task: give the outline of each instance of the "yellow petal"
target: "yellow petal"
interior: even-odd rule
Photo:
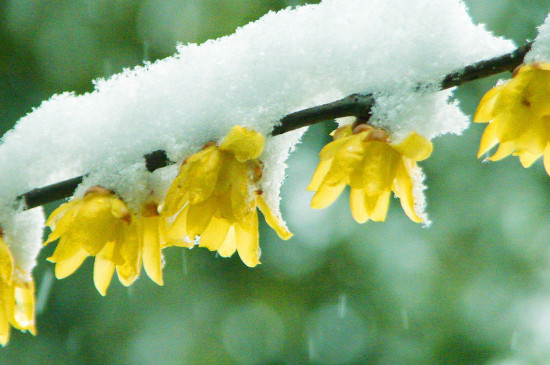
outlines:
[[[538,115],[546,115],[550,114],[550,106],[548,102],[548,98],[550,91],[550,71],[548,68],[550,64],[541,64],[543,63],[535,65],[538,67],[531,69],[531,74],[530,81],[527,87],[529,101],[534,112]]]
[[[208,226],[200,237],[199,246],[201,247],[205,247],[212,251],[218,250],[219,248],[224,242],[231,226],[229,222],[223,218],[213,217]]]
[[[209,148],[209,153],[204,155],[201,159],[190,164],[189,168],[185,171],[185,178],[181,183],[180,189],[187,192],[189,201],[192,204],[200,203],[210,197],[216,186],[221,167],[225,160],[220,152],[214,145]]]
[[[143,244],[143,265],[147,274],[153,281],[159,285],[163,285],[162,264],[161,241],[159,231],[160,218],[157,215],[152,217],[147,217],[142,219],[143,235],[142,234]]]
[[[530,167],[540,156],[540,154],[533,154],[526,151],[522,151],[517,153],[519,157],[519,159],[523,167],[526,168]]]
[[[9,321],[11,317],[11,312],[13,312],[13,298],[10,286],[3,283],[4,285],[0,286],[0,344],[5,345],[8,343],[10,335],[10,326]]]
[[[486,126],[481,138],[480,145],[477,156],[479,158],[493,147],[499,142],[496,132],[496,125],[493,121]]]
[[[202,234],[207,227],[214,214],[216,209],[216,205],[217,201],[212,197],[198,204],[189,206],[187,214],[186,229],[187,233],[193,240],[195,236]]]
[[[97,255],[103,248],[108,240],[113,240],[117,230],[121,221],[113,216],[111,212],[111,205],[108,198],[102,196],[88,201],[82,205],[69,232],[71,237],[74,242],[78,242],[82,247],[92,255]]]
[[[263,150],[265,142],[265,139],[263,135],[255,131],[239,126],[234,126],[223,140],[219,147],[222,150],[233,152],[237,161],[243,162],[244,161],[258,158]]]
[[[187,218],[189,207],[188,205],[178,214],[168,230],[164,234],[167,242],[165,243],[169,246],[173,245],[183,247],[192,247],[194,244],[192,240],[194,237],[189,237],[186,227],[187,227]],[[165,219],[163,216],[161,219]]]
[[[107,258],[114,255],[115,242],[111,241],[106,244],[99,254],[95,257],[94,268],[94,283],[98,291],[102,296],[106,296],[106,291],[110,284],[113,274],[115,270],[115,266],[114,262]]]
[[[385,191],[380,193],[377,200],[373,210],[370,215],[370,218],[374,221],[384,221],[386,217],[389,205],[389,201],[391,193],[390,191]]]
[[[238,162],[234,162],[230,165],[229,178],[231,182],[230,194],[232,215],[234,220],[243,220],[255,209],[254,204],[254,199],[251,195],[250,186],[252,183],[249,176],[250,172],[244,164]],[[227,192],[220,192],[223,193],[227,194]]]
[[[57,222],[62,218],[66,216],[70,209],[71,209],[78,205],[82,204],[82,199],[74,199],[69,202],[62,204],[53,211],[50,215],[45,225],[55,230]],[[71,214],[69,214],[68,218],[71,219]],[[74,213],[72,217],[74,219]]]
[[[355,221],[359,223],[363,223],[369,220],[369,215],[367,212],[365,204],[365,194],[363,190],[359,188],[351,188],[350,195],[350,207],[352,215]]]
[[[286,240],[290,239],[293,235],[287,228],[284,223],[280,217],[276,217],[261,195],[259,195],[256,199],[257,206],[260,210],[264,216],[266,222],[278,235],[281,239]]]
[[[225,238],[225,239],[218,249],[218,254],[223,257],[229,257],[236,251],[237,247],[236,237],[235,232],[235,228],[233,224],[229,229]]]
[[[548,175],[550,175],[550,144],[545,148],[544,153],[544,159],[543,157],[544,165],[545,169]]]
[[[414,206],[413,186],[413,182],[410,176],[408,169],[405,164],[406,163],[401,163],[398,168],[395,181],[395,188],[394,192],[398,198],[399,196],[401,205],[407,216],[413,221],[418,223],[423,220],[416,214]]]
[[[495,154],[488,158],[492,161],[497,161],[502,159],[508,156],[514,152],[516,148],[515,143],[513,142],[501,142]]]
[[[52,230],[48,238],[44,243],[45,245],[58,239],[62,236],[68,232],[74,222],[75,216],[79,209],[83,204],[81,199],[75,199],[70,202],[61,205],[51,213],[46,223]]]
[[[497,98],[499,93],[505,85],[499,85],[489,90],[484,96],[481,100],[475,113],[473,120],[476,123],[486,123],[491,121],[494,117],[493,109]]]
[[[433,150],[433,146],[431,142],[422,136],[412,131],[401,143],[391,146],[396,150],[404,156],[409,158],[415,161],[420,161],[425,159],[429,157]]]
[[[132,266],[128,264],[125,264],[121,265],[116,265],[116,270],[119,281],[125,286],[127,287],[133,284],[135,281],[139,276],[139,272]]]
[[[335,154],[332,165],[323,182],[333,185],[340,183],[349,183],[350,175],[359,168],[364,158],[367,149],[367,145],[371,145],[363,142],[363,139],[367,132],[363,132],[348,139],[346,144]]]
[[[34,283],[32,280],[29,282],[16,282],[14,286],[14,294],[15,302],[13,314],[12,323],[15,327],[21,330],[27,330],[36,336],[35,319],[35,310],[34,287]]]
[[[112,216],[119,219],[128,217],[130,214],[130,212],[126,204],[120,199],[115,196],[111,196],[109,200],[111,211]]]
[[[8,246],[0,236],[0,285],[2,285],[2,282],[6,283],[10,283],[12,280],[12,274],[14,267],[14,263],[12,255],[10,250]]]
[[[323,183],[313,197],[310,206],[315,209],[321,209],[325,208],[334,202],[344,189],[347,184],[343,183],[333,186]]]
[[[327,159],[325,160],[321,160],[315,171],[311,181],[306,190],[309,191],[314,191],[318,190],[327,173],[328,173],[332,164],[333,159]]]
[[[162,207],[161,215],[166,217],[175,215],[179,211],[188,203],[189,197],[187,190],[182,189],[183,183],[187,175],[183,175],[180,171],[180,173],[172,183],[166,195],[165,200]]]
[[[57,279],[62,279],[67,277],[73,273],[81,266],[83,262],[89,255],[83,248],[79,248],[77,252],[69,258],[62,260],[56,262],[55,269],[55,275]]]
[[[361,188],[369,195],[376,195],[382,191],[390,190],[395,176],[398,161],[402,158],[397,151],[393,149],[385,142],[374,141],[365,143],[365,148],[364,157],[360,165],[350,174],[350,186],[354,188]]]
[[[136,280],[140,273],[142,262],[142,243],[138,236],[138,228],[135,224],[125,229],[119,240],[115,244],[115,252],[118,251],[122,260],[122,264],[119,264],[115,261],[118,276],[121,283],[126,286],[129,286]]]
[[[322,161],[330,159],[334,157],[338,151],[342,149],[349,141],[351,137],[351,136],[344,138],[333,141],[324,146],[321,150],[319,154],[320,160]]]
[[[348,124],[350,125],[343,126],[336,129],[331,132],[330,135],[335,139],[333,140],[338,140],[346,138],[352,136],[353,132],[352,124]]]
[[[237,246],[237,250],[242,261],[249,267],[253,267],[260,263],[259,259],[260,255],[259,242],[257,213],[254,211],[246,221],[237,222],[235,225],[235,234]]]
[[[62,236],[52,256],[48,258],[48,261],[56,263],[55,268],[55,274],[57,279],[62,279],[70,275],[80,267],[83,262],[89,255],[89,253],[81,247],[78,243],[74,241],[68,236]]]
[[[364,196],[364,204],[366,208],[366,211],[370,219],[375,210],[379,199],[380,194],[379,192],[375,194],[371,194],[365,193]]]

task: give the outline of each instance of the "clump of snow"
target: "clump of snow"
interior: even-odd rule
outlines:
[[[263,197],[269,207],[270,206],[275,214],[280,216],[280,201],[279,190],[283,183],[285,176],[285,171],[287,166],[286,161],[291,152],[295,149],[297,143],[304,132],[305,128],[300,129],[267,139],[263,152],[259,159],[264,163],[262,178],[260,184],[263,192]]]
[[[4,210],[0,212],[0,226],[3,230],[3,239],[9,246],[14,259],[15,266],[25,273],[30,274],[36,263],[36,258],[42,246],[42,239],[43,229],[45,221],[42,207],[38,207],[30,210],[18,212],[14,211]]]
[[[379,97],[374,115],[397,134],[404,135],[413,130],[429,138],[448,132],[458,132],[465,127],[465,119],[454,102],[448,102],[449,92],[424,91],[421,95],[416,90],[418,85],[436,84],[444,75],[474,62],[496,56],[513,49],[511,41],[493,37],[483,26],[473,24],[462,2],[455,0],[326,0],[318,5],[310,5],[268,14],[257,21],[240,28],[232,35],[200,44],[180,45],[176,54],[163,60],[125,71],[106,80],[95,80],[95,91],[82,95],[67,93],[54,96],[19,121],[14,129],[3,136],[0,147],[0,205],[8,212],[16,196],[28,190],[87,173],[87,186],[103,183],[137,205],[150,191],[134,184],[145,184],[147,173],[143,169],[143,155],[156,150],[165,150],[172,161],[179,162],[209,141],[221,139],[236,123],[268,134],[283,116],[294,111],[335,100],[356,92],[373,93]],[[264,188],[268,203],[278,212],[279,190],[284,177],[284,162],[293,145],[301,138],[303,130],[266,140]],[[157,173],[155,186],[164,191],[171,180],[160,181]]]
[[[152,187],[149,183],[149,178],[151,175],[146,169],[144,161],[127,166],[119,166],[117,170],[116,166],[107,166],[103,169],[97,170],[85,177],[83,181],[74,193],[73,198],[82,198],[91,187],[98,185],[102,187],[113,191],[124,200],[128,207],[136,214],[140,215],[145,204],[155,200],[152,194]],[[117,173],[113,175],[112,171],[117,171]]]
[[[405,92],[401,91],[390,95],[379,95],[373,108],[372,123],[383,128],[389,129],[394,140],[392,142],[397,143],[414,131],[428,139],[431,139],[439,135],[448,133],[459,134],[468,126],[468,117],[461,112],[458,106],[458,102],[450,99],[452,91],[446,90],[428,94]]]
[[[530,51],[527,54],[524,59],[525,62],[550,62],[550,14],[549,14],[542,25],[538,27],[538,34],[534,41]]]
[[[425,175],[420,167],[414,166],[411,170],[411,177],[413,184],[413,189],[412,193],[414,198],[414,210],[418,217],[422,219],[422,223],[424,227],[429,227],[433,223],[429,219],[428,215],[426,211],[426,203],[424,191],[428,188],[424,184]]]

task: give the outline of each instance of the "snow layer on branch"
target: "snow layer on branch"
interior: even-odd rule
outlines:
[[[42,247],[42,234],[45,221],[42,206],[31,210],[20,212],[5,210],[0,213],[0,226],[3,227],[3,239],[9,246],[15,262],[15,265],[25,273],[30,274],[36,263],[36,257]]]
[[[531,50],[527,54],[524,59],[525,62],[550,62],[550,14],[549,14],[542,25],[538,27],[538,34],[534,41]]]
[[[141,190],[128,185],[143,178],[116,179],[120,170],[143,174],[143,155],[159,149],[165,150],[173,161],[179,161],[198,150],[207,141],[221,139],[236,123],[268,134],[281,117],[296,110],[332,101],[355,92],[372,92],[379,96],[375,117],[384,118],[383,124],[403,135],[413,129],[429,138],[447,132],[458,132],[466,126],[465,119],[454,103],[447,103],[449,93],[425,92],[421,94],[414,91],[418,85],[436,83],[446,74],[473,62],[499,55],[512,49],[512,42],[494,37],[481,26],[473,24],[462,2],[455,0],[327,0],[319,4],[267,14],[259,20],[240,28],[232,35],[198,45],[181,45],[174,56],[121,73],[106,80],[96,80],[94,92],[79,96],[69,93],[54,96],[19,121],[15,128],[4,136],[0,148],[0,204],[9,208],[16,196],[31,189],[90,172],[88,183],[106,181],[130,203]],[[277,209],[279,189],[284,177],[284,161],[293,145],[300,139],[301,131],[269,140],[263,157],[266,162],[265,192],[267,200]],[[406,111],[399,105],[411,105]]]

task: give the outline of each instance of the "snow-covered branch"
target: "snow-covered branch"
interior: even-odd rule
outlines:
[[[375,101],[373,94],[362,94],[356,93],[339,100],[294,112],[284,116],[273,130],[271,134],[275,136],[307,126],[325,121],[343,117],[353,116],[364,120],[370,118],[370,113]],[[460,70],[446,75],[441,82],[440,90],[448,89],[472,81],[507,71],[511,71],[521,64],[526,53],[530,50],[532,42],[528,42],[512,52],[467,66]],[[78,186],[83,180],[83,175],[68,180],[32,190],[19,196],[18,199],[23,201],[26,209],[30,209],[51,202],[70,197]],[[168,166],[171,162],[164,151],[158,150],[144,156],[147,170],[151,172],[163,167]]]

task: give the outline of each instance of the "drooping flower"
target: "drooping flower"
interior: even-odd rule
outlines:
[[[10,324],[14,327],[23,331],[29,330],[34,336],[36,334],[35,317],[34,282],[30,274],[23,271],[15,265],[10,249],[2,237],[1,229],[0,232],[0,344],[6,345],[9,340],[10,332]]]
[[[60,239],[53,255],[47,260],[56,263],[55,274],[58,279],[65,278],[74,272],[88,256],[94,256],[94,283],[100,294],[105,295],[115,269],[122,284],[128,287],[136,280],[140,273],[142,262],[148,275],[158,284],[162,286],[162,258],[161,251],[162,245],[159,230],[159,220],[155,205],[147,205],[140,216],[136,216],[116,194],[98,186],[90,188],[82,199],[75,199],[58,207],[50,216],[46,224],[53,229],[45,244]]]
[[[264,136],[259,133],[240,126],[234,126],[218,147],[215,143],[209,143],[199,152],[187,158],[182,165],[179,173],[168,191],[162,213],[167,226],[166,239],[170,244],[191,247],[195,244],[195,237],[199,237],[199,246],[218,252],[223,257],[231,256],[236,250],[245,264],[252,267],[259,263],[259,255],[258,218],[256,208],[261,210],[267,222],[282,239],[289,239],[292,235],[287,229],[281,219],[274,214],[263,199],[260,184],[263,166],[258,158],[264,147]]]
[[[350,198],[350,205],[353,218],[359,223],[363,223],[370,219],[374,221],[384,221],[387,213],[390,195],[392,191],[400,198],[401,205],[408,217],[415,222],[423,222],[419,212],[415,208],[416,199],[413,191],[416,180],[411,176],[416,175],[419,169],[415,162],[426,159],[432,153],[432,144],[422,136],[412,132],[401,142],[397,144],[388,143],[389,134],[384,130],[364,124],[360,124],[356,127],[346,126],[339,128],[332,133],[334,140],[325,146],[320,153],[320,162],[307,189],[309,191],[316,191],[311,203],[311,208],[322,209],[333,203],[347,185],[351,187]]]
[[[545,170],[550,174],[550,63],[533,63],[518,67],[514,72],[514,77],[510,81],[498,85],[486,93],[480,102],[474,117],[474,122],[481,123],[489,123],[484,132],[481,139],[478,157],[484,154],[497,144],[499,144],[497,151],[489,159],[493,161],[499,160],[511,154],[518,156],[520,161],[524,167],[529,167],[543,154]]]

